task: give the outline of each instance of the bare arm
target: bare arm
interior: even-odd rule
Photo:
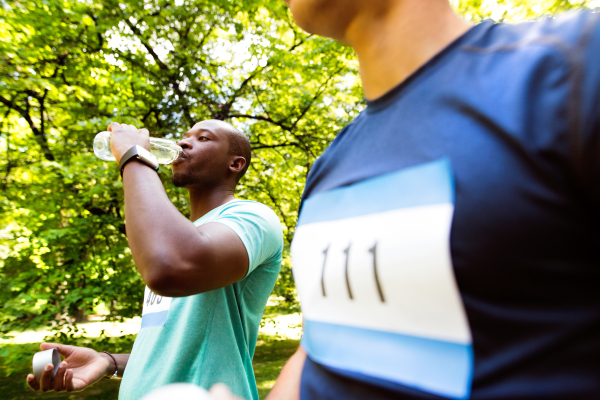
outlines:
[[[210,223],[197,227],[180,213],[170,201],[157,174],[148,167],[133,161],[124,168],[125,208],[128,240],[136,266],[148,287],[157,294],[172,297],[186,296],[204,292],[227,286],[242,279],[248,270],[248,257],[243,242],[232,229],[220,223]]]
[[[152,291],[160,295],[172,297],[183,297],[208,291],[227,286],[242,279],[247,272],[249,263],[245,247],[241,240],[233,230],[221,223],[210,223],[197,227],[180,213],[169,199],[156,172],[141,163],[132,161],[125,166],[123,176],[125,199],[125,212],[128,240],[135,263],[144,281]],[[136,144],[149,148],[148,134],[146,130],[118,130],[114,128],[112,132],[111,146],[117,159],[132,146]],[[111,128],[118,124],[111,124]]]
[[[287,362],[283,368],[273,388],[265,400],[298,400],[300,397],[300,383],[302,371],[306,358],[306,354],[302,347],[299,347],[297,351]]]
[[[97,352],[91,349],[82,347],[64,345],[53,343],[42,343],[40,347],[44,351],[55,347],[64,358],[64,360],[60,365],[54,378],[52,372],[53,368],[51,364],[47,365],[41,375],[40,382],[38,382],[33,374],[27,375],[27,383],[30,388],[35,391],[81,391],[105,377],[113,376],[115,369],[115,365],[113,359],[106,354]],[[118,370],[118,377],[122,377],[129,358],[129,354],[113,354],[114,357],[117,362]]]

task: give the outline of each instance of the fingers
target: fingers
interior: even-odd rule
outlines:
[[[65,389],[64,382],[64,376],[67,369],[67,363],[63,361],[60,365],[54,378],[53,383],[54,383],[53,388],[54,391],[61,391]]]
[[[34,375],[32,374],[28,374],[26,380],[27,383],[30,388],[34,391],[38,391],[40,388],[39,384],[36,380]]]
[[[70,370],[70,369],[65,372],[65,387],[67,392],[70,392],[74,390],[73,377],[73,370]]]
[[[40,388],[42,392],[45,392],[53,389],[53,385],[52,380],[53,376],[53,368],[54,368],[52,364],[47,364],[42,372],[42,374],[40,380]]]
[[[110,133],[111,132],[121,129],[121,125],[118,123],[114,122],[110,124],[107,129]]]
[[[139,132],[144,134],[149,135],[149,131],[147,129],[143,128],[138,130],[134,125],[126,124],[121,124],[114,122],[108,126],[107,131],[112,132],[114,132],[118,130],[128,130],[139,131]]]
[[[110,132],[114,132],[118,130],[133,130],[137,131],[138,130],[134,125],[126,124],[121,124],[114,122],[113,122],[108,126],[107,130]]]
[[[123,130],[127,130],[131,131],[132,130],[137,131],[137,127],[136,129],[135,126],[126,124],[121,124],[121,129]]]
[[[56,348],[61,355],[66,358],[68,357],[75,351],[76,347],[74,346],[58,344],[59,343],[43,343],[39,346],[42,350],[46,350],[54,348]]]

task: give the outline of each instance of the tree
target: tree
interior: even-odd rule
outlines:
[[[53,0],[41,3],[15,2],[2,8],[0,111],[5,152],[2,203],[3,246],[0,295],[2,330],[23,329],[55,321],[68,322],[68,316],[81,319],[83,312],[104,303],[111,309],[111,318],[129,317],[139,314],[143,284],[133,265],[124,235],[122,187],[115,165],[98,161],[90,151],[93,136],[114,120],[147,127],[155,137],[177,138],[197,121],[209,118],[229,120],[247,133],[253,144],[255,160],[237,195],[269,204],[283,221],[287,250],[292,237],[303,182],[312,164],[343,124],[358,113],[361,102],[354,57],[347,49],[331,41],[307,35],[295,27],[286,8],[280,1],[252,2],[209,1],[105,2],[98,4]],[[295,302],[288,252],[277,291],[290,305]],[[169,170],[160,170],[170,197],[183,213],[189,211],[184,192],[169,185]]]
[[[275,291],[289,308],[296,304],[289,254],[301,194],[309,169],[338,131],[364,107],[355,57],[349,49],[333,41],[306,34],[294,24],[289,12],[281,0],[247,1],[213,0],[136,0],[91,2],[72,0],[0,1],[0,163],[2,192],[0,199],[0,322],[4,333],[49,324],[59,327],[101,305],[109,308],[111,320],[139,315],[143,284],[130,257],[123,220],[122,184],[115,164],[98,161],[90,150],[93,137],[113,120],[147,127],[154,137],[177,138],[197,121],[210,118],[227,120],[248,134],[253,145],[254,162],[239,188],[237,196],[266,203],[277,212],[283,224],[286,246],[284,265]],[[561,0],[541,2],[469,0],[454,4],[461,13],[476,21],[486,17],[514,20],[589,4]],[[161,167],[160,175],[174,204],[185,214],[189,212],[185,192],[170,185],[170,170]]]

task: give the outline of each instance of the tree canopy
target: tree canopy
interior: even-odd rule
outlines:
[[[91,145],[95,134],[114,121],[148,128],[152,137],[178,138],[197,121],[212,118],[226,120],[246,132],[253,146],[253,163],[240,185],[236,196],[265,203],[279,215],[284,229],[286,249],[284,264],[275,292],[287,308],[296,306],[288,249],[293,236],[300,196],[312,164],[344,125],[359,114],[364,105],[355,56],[351,50],[331,40],[307,34],[297,27],[282,0],[101,0],[70,0],[0,1],[0,322],[3,333],[51,324],[57,328],[101,306],[109,311],[109,320],[138,315],[144,286],[131,258],[124,233],[122,184],[116,165],[95,159]],[[599,1],[455,0],[453,6],[473,22],[485,18],[514,21],[575,8],[600,6]],[[170,185],[170,168],[159,169],[169,197],[183,214],[188,214],[186,192]]]

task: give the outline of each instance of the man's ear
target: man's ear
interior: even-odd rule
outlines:
[[[229,168],[232,172],[236,173],[236,174],[241,172],[244,168],[246,166],[246,162],[247,162],[245,158],[241,156],[234,156],[231,161]]]

